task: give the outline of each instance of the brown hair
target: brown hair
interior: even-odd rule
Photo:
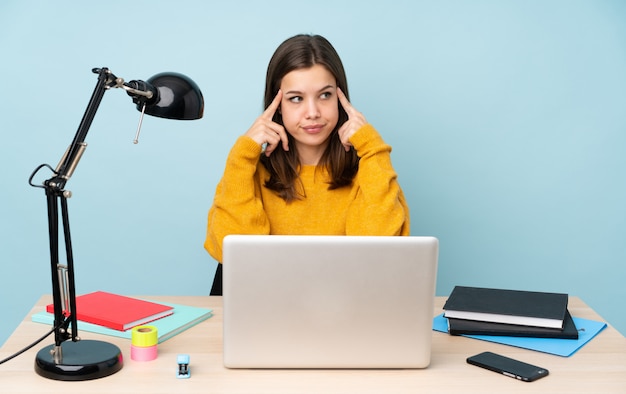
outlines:
[[[277,48],[270,61],[267,69],[264,101],[265,109],[269,106],[278,92],[283,77],[293,70],[310,68],[315,65],[322,65],[335,77],[337,85],[349,99],[347,80],[342,63],[336,51],[329,41],[320,35],[297,35],[286,40]],[[288,202],[304,197],[303,191],[297,191],[296,182],[299,178],[300,161],[295,149],[285,151],[280,144],[269,157],[261,155],[261,161],[270,174],[270,178],[265,183],[265,187],[277,192],[279,196]],[[338,122],[330,137],[330,141],[321,159],[319,164],[325,166],[331,177],[329,184],[329,190],[331,190],[350,185],[357,172],[359,159],[354,148],[346,152],[339,138],[338,129],[347,121],[348,117],[342,106],[338,102],[339,110]],[[274,122],[283,125],[282,116],[278,110],[273,117]],[[294,144],[293,138],[288,134],[290,147]]]

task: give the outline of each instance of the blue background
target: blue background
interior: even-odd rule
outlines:
[[[192,77],[202,89],[206,102],[204,119],[190,123],[146,117],[139,145],[132,143],[139,115],[122,89],[107,92],[87,138],[89,147],[67,187],[74,195],[69,204],[79,294],[102,289],[129,295],[172,294],[207,295],[216,264],[203,249],[207,214],[230,147],[261,112],[265,69],[277,44],[297,33],[322,33],[335,45],[346,66],[353,105],[367,116],[393,148],[392,158],[412,211],[412,235],[436,235],[441,243],[437,295],[447,295],[456,284],[561,292],[581,297],[611,324],[626,334],[626,241],[626,2],[617,0],[559,1],[326,1],[132,1],[11,1],[0,4],[0,77],[0,162],[1,168],[0,243],[2,264],[0,344],[8,337],[41,295],[51,292],[45,195],[27,184],[30,174],[41,162],[55,166],[74,135],[97,80],[92,67],[107,67],[124,80],[145,79],[161,71],[177,71]],[[42,182],[49,174],[44,172],[34,180]]]

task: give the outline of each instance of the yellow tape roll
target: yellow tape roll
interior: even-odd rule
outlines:
[[[158,341],[158,332],[157,327],[148,325],[144,325],[140,326],[137,326],[132,329],[131,336],[131,342],[133,346],[140,347],[146,347],[153,346],[157,345]]]

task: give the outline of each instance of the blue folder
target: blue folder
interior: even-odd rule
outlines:
[[[528,349],[560,356],[567,357],[571,356],[604,329],[607,325],[606,323],[574,317],[572,318],[579,332],[579,336],[578,340],[570,339],[519,337],[482,335],[461,335],[465,337],[497,343],[512,346]],[[447,319],[441,314],[433,318],[433,330],[439,332],[448,333],[448,326]]]

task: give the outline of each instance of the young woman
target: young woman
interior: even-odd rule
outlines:
[[[316,35],[298,35],[284,41],[277,49],[270,61],[266,75],[265,110],[244,135],[239,137],[229,154],[223,176],[216,190],[213,204],[208,215],[208,227],[205,248],[218,262],[222,262],[222,239],[229,234],[389,235],[409,235],[409,210],[390,160],[391,148],[361,114],[349,103],[347,81],[342,62],[332,45],[323,37]],[[221,294],[221,265],[219,263],[211,294]]]

